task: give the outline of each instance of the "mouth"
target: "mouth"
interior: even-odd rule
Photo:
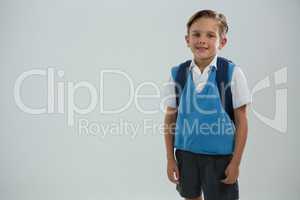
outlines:
[[[196,50],[200,52],[204,52],[205,51],[209,49],[205,47],[195,47]]]

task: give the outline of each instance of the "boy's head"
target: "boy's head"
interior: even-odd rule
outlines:
[[[215,11],[209,10],[201,10],[194,14],[189,20],[187,24],[187,34],[185,37],[188,46],[191,50],[194,55],[195,61],[207,60],[211,60],[217,53],[220,50],[226,45],[227,40],[226,35],[228,31],[228,27],[226,17],[222,14]]]

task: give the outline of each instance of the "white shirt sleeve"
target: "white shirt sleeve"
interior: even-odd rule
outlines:
[[[232,77],[231,88],[232,98],[233,104],[233,108],[235,109],[240,107],[251,103],[251,97],[247,82],[246,78],[240,67],[236,66],[235,65]]]

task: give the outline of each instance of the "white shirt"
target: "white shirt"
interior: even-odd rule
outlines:
[[[251,103],[251,97],[246,78],[240,67],[236,66],[235,65],[232,76],[231,88],[233,107],[235,109],[240,107]],[[199,92],[202,90],[208,79],[209,73],[211,68],[213,67],[217,68],[216,61],[217,63],[217,56],[215,56],[215,57],[210,64],[206,67],[205,68],[202,73],[195,63],[193,59],[189,68],[192,72],[192,75],[193,81],[196,87],[196,91]],[[169,84],[165,87],[164,94],[165,98],[164,96],[165,101],[164,102],[165,108],[168,107],[176,108],[176,99],[175,86],[175,82],[171,73],[169,80]]]

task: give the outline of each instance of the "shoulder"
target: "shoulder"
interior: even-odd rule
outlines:
[[[188,60],[175,66],[171,67],[171,76],[174,81],[179,71],[190,66],[191,62],[191,60]]]
[[[241,67],[233,61],[227,58],[222,57],[218,57],[218,58],[221,62],[219,63],[228,63],[227,67],[229,68],[227,69],[230,76],[234,79],[236,77],[241,78],[239,77],[244,78],[245,76]]]
[[[217,66],[224,67],[222,66],[226,66],[229,68],[227,69],[233,71],[236,65],[234,61],[233,63],[233,61],[229,59],[224,57],[219,57],[218,55],[217,60]]]
[[[240,80],[238,79],[246,79],[245,75],[241,67],[236,65],[235,66],[233,70],[233,76],[232,74],[233,77],[232,78],[236,80],[236,79]]]
[[[171,67],[171,76],[174,81],[177,74],[179,69],[179,65]]]
[[[236,65],[233,61],[229,59],[224,57],[219,57],[218,55],[217,60],[217,68],[221,70],[218,70],[219,74],[226,75],[228,77],[228,81],[231,81],[233,79],[234,73],[236,66]]]

